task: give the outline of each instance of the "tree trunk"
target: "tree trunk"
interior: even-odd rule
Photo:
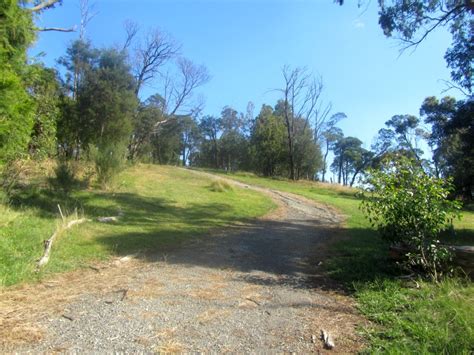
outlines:
[[[359,173],[361,170],[362,169],[357,169],[354,174],[352,178],[350,183],[350,187],[352,187],[355,181],[356,177]]]
[[[215,168],[217,169],[219,168],[218,151],[217,139],[214,139],[214,152],[215,164]]]
[[[325,178],[327,167],[327,158],[329,151],[329,144],[327,141],[326,146],[326,151],[324,156],[323,165],[322,178],[322,182],[325,182]]]
[[[291,132],[289,125],[288,126],[288,138],[289,154],[290,174],[290,179],[292,180],[296,180],[295,172],[294,159],[293,148],[293,144]]]
[[[341,180],[343,168],[343,163],[342,156],[339,161],[338,176],[338,184],[341,184]]]

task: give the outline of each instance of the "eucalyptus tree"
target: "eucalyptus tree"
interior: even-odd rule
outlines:
[[[427,133],[424,129],[420,127],[420,120],[418,117],[411,115],[395,115],[389,120],[385,122],[386,128],[392,132],[393,142],[396,150],[412,159],[416,159],[421,164],[423,161],[423,152],[420,147],[420,140],[426,138]]]
[[[220,117],[218,117],[207,115],[202,118],[199,124],[199,128],[201,132],[202,136],[201,150],[200,159],[201,163],[205,166],[209,166],[213,167],[217,169],[219,166],[219,138],[222,128],[222,123]]]
[[[473,73],[474,31],[473,26],[474,4],[472,0],[378,0],[379,8],[379,23],[384,33],[388,37],[394,36],[402,42],[402,51],[411,48],[415,48],[419,45],[434,31],[439,28],[447,27],[452,37],[452,44],[447,50],[444,57],[451,72],[451,78],[458,85],[450,85],[459,89],[468,95],[472,93],[473,83]],[[345,0],[335,0],[339,4],[343,4]],[[370,0],[360,0],[360,4]]]
[[[94,66],[86,72],[83,81],[77,92],[77,117],[79,125],[79,137],[81,145],[87,148],[94,161],[100,183],[107,184],[122,167],[127,153],[127,144],[133,128],[132,124],[134,115],[136,111],[138,102],[134,92],[134,79],[130,72],[124,53],[113,49],[100,50],[98,59]]]
[[[431,132],[428,137],[428,142],[433,152],[433,160],[435,167],[435,172],[439,177],[448,178],[452,178],[458,194],[463,195],[468,199],[472,199],[474,186],[474,105],[472,100],[462,101],[464,100],[457,101],[451,97],[445,97],[440,100],[434,97],[428,97],[424,101],[420,110],[421,117],[424,117],[424,123],[431,125]]]
[[[362,164],[366,150],[362,146],[362,142],[357,137],[341,137],[334,143],[334,160],[331,166],[332,170],[338,175],[337,181],[339,184],[348,185],[350,176],[353,173],[353,177],[351,181],[353,183],[358,172],[357,167]]]
[[[337,127],[331,127],[330,129],[326,130],[323,134],[325,145],[325,149],[323,157],[322,168],[322,177],[321,179],[324,183],[327,171],[327,158],[330,151],[335,149],[335,144],[342,139],[344,135],[341,129]]]
[[[260,112],[257,116],[254,123],[251,135],[251,145],[254,149],[254,169],[265,176],[273,176],[286,170],[288,158],[288,148],[286,140],[286,131],[285,124],[282,117],[275,114],[273,108],[268,105],[262,105]]]
[[[305,121],[303,125],[298,124],[298,129],[303,132],[310,126],[310,122],[318,113],[318,106],[323,86],[319,80],[313,76],[304,68],[298,68],[292,69],[288,66],[284,66],[282,71],[284,82],[283,88],[278,90],[282,93],[282,99],[280,103],[280,107],[285,123],[287,134],[288,153],[289,165],[289,173],[290,179],[297,180],[295,161],[295,148],[298,143],[297,136],[297,121],[301,120]]]

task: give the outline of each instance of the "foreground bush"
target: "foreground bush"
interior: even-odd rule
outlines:
[[[392,243],[400,245],[411,251],[406,254],[408,260],[406,264],[410,269],[421,268],[437,281],[442,272],[447,270],[451,259],[451,254],[447,248],[442,246],[438,238],[441,232],[452,226],[453,218],[457,216],[461,205],[456,201],[447,200],[452,187],[447,181],[428,175],[417,162],[403,158],[389,162],[380,170],[370,172],[366,181],[369,187],[368,192],[364,193],[361,208],[374,228],[376,228],[385,239]]]
[[[97,181],[102,187],[106,187],[113,182],[114,177],[125,168],[126,154],[125,147],[113,144],[106,144],[98,146],[91,146],[89,149],[90,156],[95,165],[95,169],[97,174]]]

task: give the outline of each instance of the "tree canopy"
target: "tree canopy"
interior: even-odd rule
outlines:
[[[378,0],[379,8],[379,23],[386,37],[395,37],[402,41],[402,49],[419,46],[436,28],[447,27],[452,36],[452,44],[447,50],[444,57],[451,72],[451,79],[468,94],[472,93],[473,85],[474,32],[474,3],[470,0]],[[336,0],[342,6],[345,0]]]

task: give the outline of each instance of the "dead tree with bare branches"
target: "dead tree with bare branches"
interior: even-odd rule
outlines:
[[[177,56],[180,50],[180,46],[166,33],[157,29],[149,31],[142,40],[134,47],[132,55],[132,65],[136,81],[135,93],[138,94],[143,86],[158,76],[164,65]],[[125,44],[128,47],[138,31],[139,30],[129,23],[127,34],[127,40]]]
[[[283,112],[284,120],[287,131],[288,155],[289,161],[290,179],[296,180],[295,157],[295,145],[297,144],[296,125],[296,120],[304,120],[303,132],[309,127],[310,121],[316,119],[317,124],[328,115],[323,112],[318,112],[323,85],[321,79],[317,79],[305,68],[298,68],[292,69],[288,66],[284,66],[282,70],[284,81],[284,87],[278,90],[283,94]]]

